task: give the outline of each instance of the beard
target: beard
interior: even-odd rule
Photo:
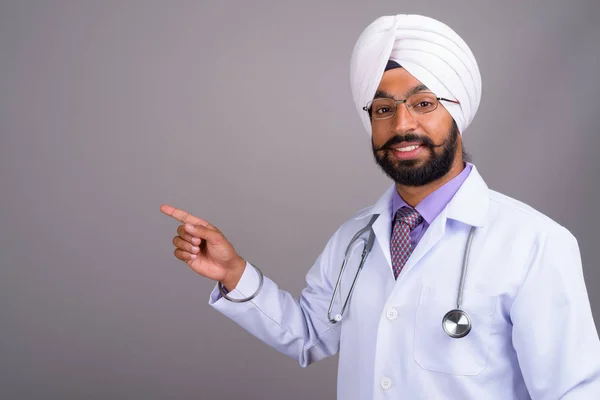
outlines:
[[[458,146],[458,139],[459,131],[454,119],[446,140],[441,145],[435,145],[428,137],[415,134],[398,135],[393,137],[377,150],[372,142],[374,158],[376,162],[386,175],[392,179],[395,183],[405,186],[422,186],[439,179],[446,175],[450,170],[455,159]],[[392,147],[403,142],[418,142],[429,150],[431,156],[420,165],[420,160],[397,160],[392,159]],[[441,149],[441,154],[436,151],[439,146]]]

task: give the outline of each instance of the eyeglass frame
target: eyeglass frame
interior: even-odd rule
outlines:
[[[402,100],[397,100],[393,98],[385,97],[379,97],[372,100],[367,103],[362,109],[369,114],[369,118],[377,120],[385,120],[390,119],[396,115],[398,104],[403,103],[410,114],[414,116],[423,115],[430,113],[434,111],[438,108],[440,101],[446,101],[461,105],[460,101],[445,98],[436,96],[433,92],[418,92],[413,94],[407,98]],[[423,94],[428,93],[433,94],[438,102],[435,109],[422,114],[414,114],[410,111],[409,107],[406,102],[411,97],[418,94]],[[395,109],[393,114],[387,117],[381,118],[374,118],[371,114],[369,105],[372,105],[373,101],[377,100],[379,99],[386,99],[393,100],[395,105]]]

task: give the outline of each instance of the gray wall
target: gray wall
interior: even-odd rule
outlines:
[[[283,287],[298,296],[305,273],[337,226],[359,209],[373,203],[389,183],[372,161],[369,139],[353,109],[348,78],[350,53],[359,33],[377,16],[401,13],[420,13],[445,21],[469,43],[479,62],[484,84],[481,109],[463,139],[489,186],[534,206],[571,230],[579,240],[589,293],[596,317],[600,322],[600,277],[597,227],[600,223],[598,99],[600,84],[597,74],[600,37],[599,0],[476,1],[252,1],[1,1],[0,5],[0,399],[189,399],[334,398],[337,359],[329,359],[305,369],[255,339],[206,304],[213,285],[173,258],[171,240],[178,224],[158,212],[163,201],[187,209],[219,226],[240,252]]]

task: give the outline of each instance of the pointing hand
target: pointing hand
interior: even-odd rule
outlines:
[[[179,209],[163,204],[160,208],[161,212],[183,223],[177,229],[177,235],[172,240],[176,248],[174,252],[175,257],[183,261],[193,270],[199,274],[213,280],[221,282],[229,291],[233,290],[237,284],[245,268],[246,262],[236,252],[232,245],[219,230],[208,222]]]

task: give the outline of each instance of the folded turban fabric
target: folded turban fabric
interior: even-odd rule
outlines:
[[[377,19],[368,26],[359,37],[352,54],[350,73],[353,98],[361,119],[367,131],[371,136],[371,124],[368,114],[362,109],[374,96],[389,60],[395,61],[438,96],[459,101],[461,105],[448,102],[441,102],[455,120],[461,135],[472,121],[480,103],[482,83],[477,63],[470,49],[460,36],[449,27],[441,22],[425,16],[400,14],[395,16],[384,16]]]

